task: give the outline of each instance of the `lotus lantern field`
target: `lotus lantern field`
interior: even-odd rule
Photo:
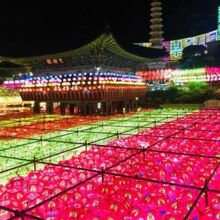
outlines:
[[[143,129],[139,129],[139,133],[131,134],[123,130],[124,135],[120,134],[117,139],[111,139],[107,144],[100,144],[95,141],[88,149],[68,158],[60,158],[59,162],[54,162],[52,156],[46,160],[36,161],[37,165],[44,164],[40,169],[33,170],[25,176],[12,177],[5,185],[0,187],[0,206],[6,209],[0,213],[0,219],[8,219],[16,214],[12,211],[17,210],[24,219],[34,219],[34,218],[55,220],[78,219],[118,219],[122,220],[139,219],[157,220],[173,219],[177,220],[182,219],[220,219],[220,159],[219,155],[220,149],[220,133],[219,129],[220,115],[219,110],[201,110],[173,120],[168,120],[164,123],[158,123],[159,125]],[[114,124],[105,122],[109,126]],[[130,123],[134,118],[129,118]]]
[[[115,117],[110,120],[103,120],[107,117],[98,117],[102,121],[84,125],[68,123],[69,119],[64,119],[66,124],[69,126],[73,125],[73,127],[64,130],[58,127],[59,131],[48,130],[48,133],[36,135],[36,132],[42,133],[44,130],[35,129],[31,130],[23,137],[19,135],[14,139],[9,141],[7,140],[1,141],[0,159],[0,163],[3,170],[7,170],[9,171],[0,173],[0,178],[2,183],[6,182],[12,177],[16,175],[26,175],[30,170],[34,168],[34,165],[24,165],[27,163],[26,159],[31,161],[35,158],[37,160],[44,158],[52,157],[54,161],[54,155],[56,155],[56,162],[60,161],[63,157],[67,158],[71,158],[74,153],[78,153],[85,149],[85,147],[79,147],[79,145],[92,142],[99,144],[107,144],[109,140],[112,140],[119,136],[120,133],[132,129],[129,133],[134,134],[141,130],[155,126],[155,123],[159,124],[170,120],[178,115],[185,115],[189,111],[183,110],[175,111],[175,114],[171,114],[171,110],[166,109],[164,110],[156,110],[152,112],[143,112],[136,115],[131,114],[121,118]],[[49,122],[46,122],[45,128],[48,124],[56,126],[57,120]],[[26,127],[31,129],[33,124]],[[44,123],[41,123],[40,127],[44,127]],[[19,164],[19,168],[13,169],[13,167],[17,167]],[[66,153],[59,154],[64,151],[66,151]],[[31,137],[27,139],[26,135]],[[34,134],[30,134],[32,130]],[[74,148],[78,148],[75,151]]]
[[[97,116],[86,117],[82,117],[78,116],[66,118],[59,116],[48,117],[48,116],[45,118],[41,116],[40,115],[39,119],[35,117],[33,118],[20,119],[15,122],[14,119],[11,123],[9,122],[5,122],[5,124],[1,125],[0,130],[0,134],[4,139],[8,139],[18,137],[29,137],[33,135],[41,135],[52,132],[66,129],[81,125],[87,124],[101,120],[101,117]]]

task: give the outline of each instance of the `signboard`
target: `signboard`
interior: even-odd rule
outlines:
[[[189,46],[194,45],[202,45],[206,46],[207,43],[210,42],[216,41],[218,38],[218,31],[217,30],[204,34],[192,37],[186,38],[170,41],[170,59],[173,60],[178,60],[182,58],[183,53],[183,49]]]

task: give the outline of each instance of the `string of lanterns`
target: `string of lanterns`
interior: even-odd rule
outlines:
[[[207,82],[220,81],[220,67],[207,67],[205,68],[201,68],[187,69],[181,70],[183,69],[163,69],[144,71],[140,71],[136,74],[140,76],[146,81],[169,80],[171,80],[175,82],[173,83],[177,83],[198,82]]]
[[[10,80],[4,82],[4,86],[8,88],[18,89],[21,92],[28,92],[39,91],[37,92],[46,91],[59,91],[80,90],[85,90],[83,89],[93,90],[109,88],[109,86],[112,86],[120,88],[120,90],[123,85],[123,89],[130,88],[132,89],[138,86],[142,87],[146,87],[145,84],[140,76],[124,74],[110,73],[79,73],[59,75],[55,75],[36,77],[32,77],[28,79],[24,80]]]

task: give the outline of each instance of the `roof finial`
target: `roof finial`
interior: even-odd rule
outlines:
[[[105,26],[105,32],[106,34],[110,34],[111,32],[110,28],[111,30],[111,28],[109,23],[108,22]]]

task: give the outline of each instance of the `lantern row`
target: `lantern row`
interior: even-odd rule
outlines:
[[[146,81],[159,80],[170,80],[172,76],[171,75],[173,70],[171,69],[157,69],[157,70],[141,71],[137,72],[136,74],[141,77]]]
[[[144,81],[149,81],[168,80],[166,81],[172,80],[176,83],[183,82],[205,82],[220,81],[220,67],[208,67],[206,68],[186,69],[185,70],[175,69],[176,70],[168,69],[153,70],[147,71],[143,71],[137,72],[137,76],[138,75],[142,77]]]
[[[68,89],[56,91],[46,91],[39,89],[42,91],[33,91],[29,88],[28,91],[21,91],[20,93],[23,100],[38,100],[42,101],[53,100],[59,101],[64,100],[95,100],[110,99],[114,100],[119,99],[135,99],[133,98],[144,96],[146,92],[146,86],[105,86],[104,89],[94,90],[83,89],[77,90],[68,90]]]
[[[180,83],[197,82],[209,82],[220,81],[220,68],[209,67],[207,68],[201,68],[186,70],[176,70],[174,71],[172,80],[176,83]]]
[[[18,89],[23,88],[57,88],[57,89],[65,87],[69,87],[74,88],[77,86],[90,86],[95,85],[93,86],[106,85],[144,85],[144,82],[143,82],[141,77],[135,75],[121,74],[112,73],[106,72],[108,73],[76,73],[72,74],[72,73],[60,75],[52,75],[37,77],[31,77],[27,79],[23,80],[17,80],[5,81],[4,84],[7,88],[14,88]]]
[[[133,90],[142,89],[146,90],[146,85],[144,84],[142,85],[121,85],[117,86],[113,85],[91,86],[75,86],[71,87],[69,86],[59,87],[53,88],[48,87],[42,88],[18,88],[19,92],[40,92],[44,93],[53,92],[64,92],[68,91],[81,92],[79,91],[86,92],[93,92],[104,90],[112,90],[110,89],[119,90]]]

